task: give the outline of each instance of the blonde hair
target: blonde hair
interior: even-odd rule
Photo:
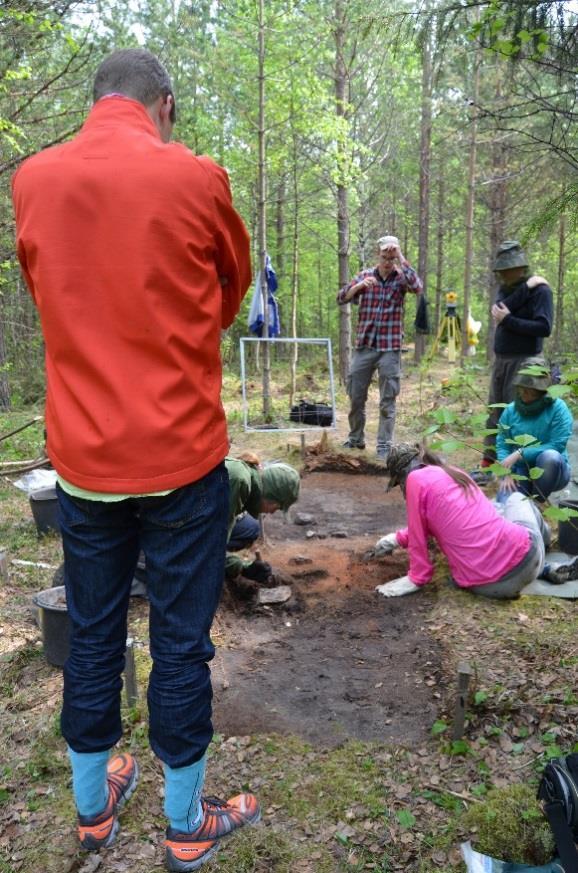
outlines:
[[[256,453],[249,451],[244,451],[238,455],[237,459],[243,461],[249,465],[257,468],[261,466],[261,461],[259,457]]]

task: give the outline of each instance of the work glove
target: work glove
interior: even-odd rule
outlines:
[[[376,556],[388,555],[393,553],[394,550],[400,548],[396,538],[396,534],[395,532],[389,533],[378,540],[375,545],[374,551]]]
[[[415,585],[407,575],[375,587],[376,591],[385,596],[388,597],[402,596],[416,592],[420,586]]]
[[[272,573],[272,568],[269,563],[257,560],[254,560],[251,564],[244,566],[240,574],[247,579],[261,583],[266,583]]]

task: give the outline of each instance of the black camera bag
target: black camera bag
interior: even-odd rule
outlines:
[[[578,873],[578,852],[575,845],[578,840],[578,754],[572,754],[564,758],[553,758],[546,766],[538,788],[538,799],[542,801],[544,813],[548,819],[565,873]]]
[[[290,412],[290,420],[294,422],[323,427],[329,427],[333,425],[333,408],[327,403],[309,402],[305,400],[301,400],[298,404],[292,406]]]

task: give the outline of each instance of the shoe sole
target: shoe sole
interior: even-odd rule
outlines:
[[[195,861],[183,862],[174,857],[169,849],[166,849],[165,856],[165,866],[172,873],[187,873],[198,869],[215,854],[219,847],[222,840],[229,838],[241,828],[237,828],[219,838],[213,847],[201,858]],[[253,817],[247,817],[245,824],[251,826],[258,824],[261,819],[261,811],[260,807]]]
[[[550,572],[550,578],[551,584],[559,585],[564,584],[569,581],[573,581],[578,579],[578,558],[569,564],[560,566]]]
[[[203,857],[194,861],[183,862],[174,857],[168,848],[165,854],[165,868],[173,873],[188,873],[198,869],[211,859],[218,850],[221,845],[219,840]]]
[[[85,837],[80,843],[81,850],[87,852],[97,852],[105,848],[112,846],[116,839],[120,828],[118,820],[115,818],[111,831],[106,839],[100,840],[94,838],[90,836]]]

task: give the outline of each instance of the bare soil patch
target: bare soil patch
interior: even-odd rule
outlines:
[[[297,512],[311,515],[316,523],[301,526],[276,516],[266,520],[263,555],[293,588],[294,596],[284,608],[268,608],[246,616],[221,611],[218,624],[227,642],[219,650],[213,666],[216,728],[226,734],[284,733],[297,735],[318,746],[331,747],[348,738],[402,742],[411,745],[425,740],[436,717],[439,694],[435,689],[441,669],[441,648],[423,625],[432,604],[426,592],[421,597],[388,600],[375,593],[375,585],[406,573],[406,556],[367,560],[366,553],[380,535],[405,523],[405,505],[399,492],[385,493],[385,480],[382,476],[316,472],[304,476]]]

